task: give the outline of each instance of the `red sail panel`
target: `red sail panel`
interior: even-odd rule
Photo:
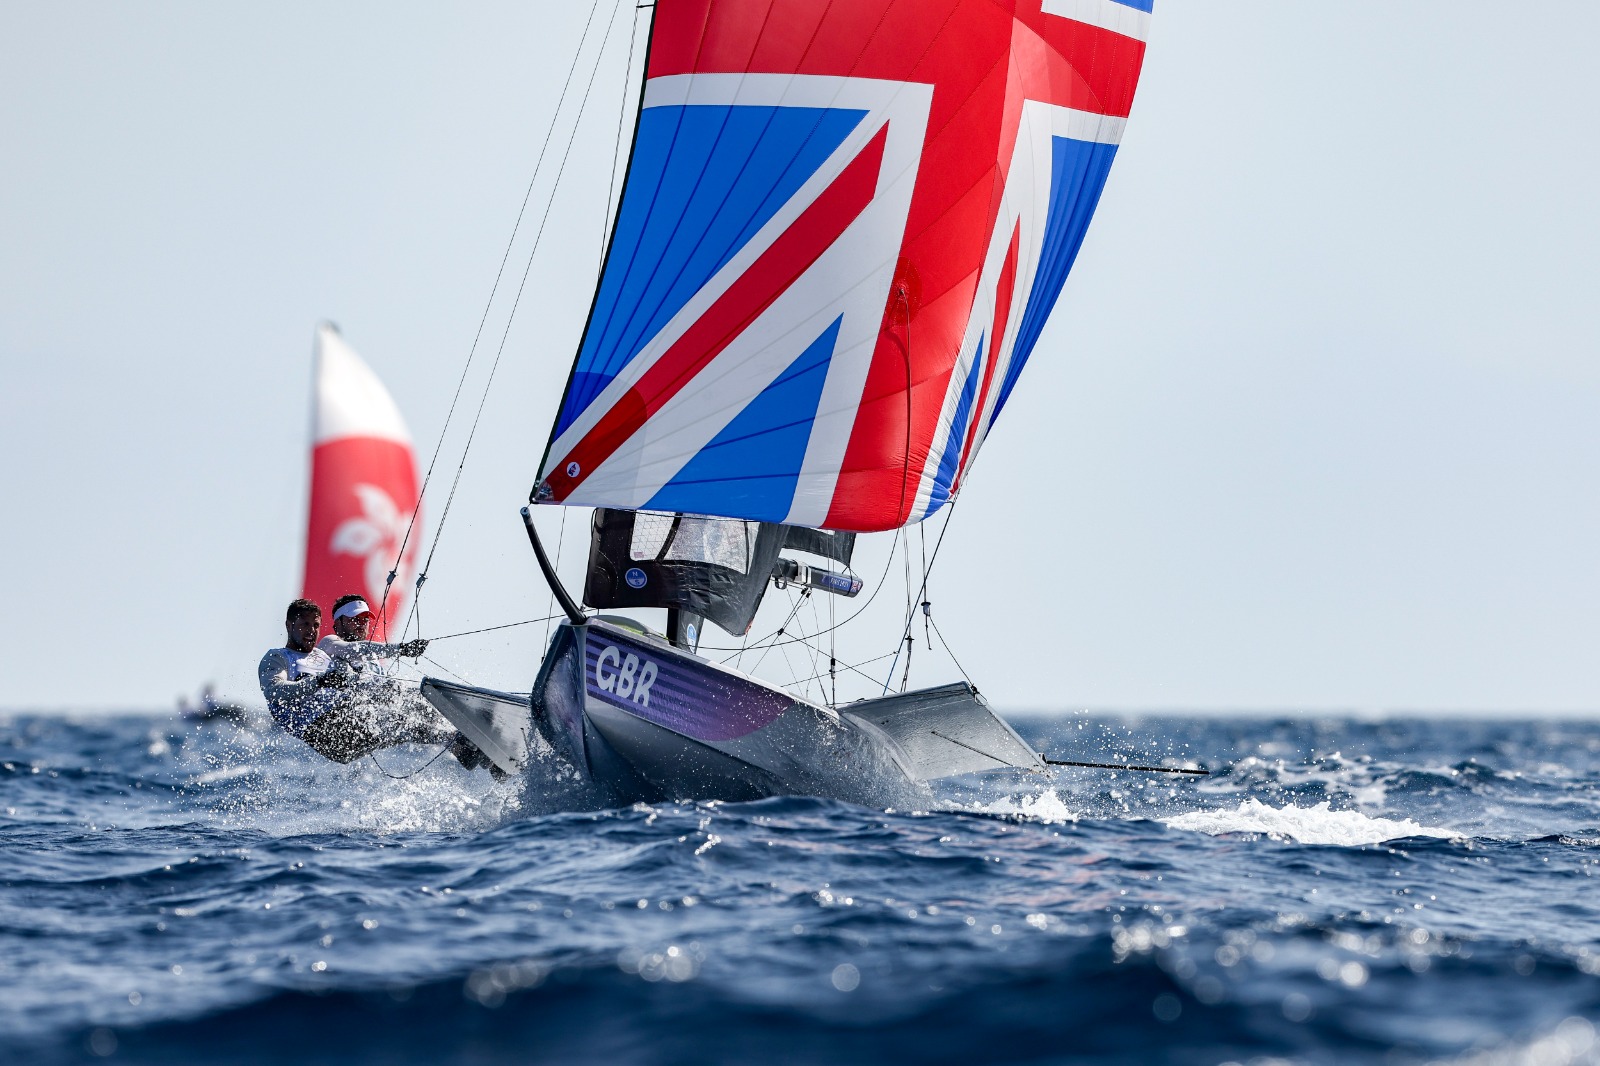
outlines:
[[[301,595],[322,606],[325,632],[331,629],[331,603],[344,594],[362,595],[379,615],[374,628],[373,639],[384,639],[390,624],[403,624],[416,563],[420,529],[414,529],[385,604],[383,591],[419,504],[417,467],[409,435],[393,399],[377,377],[331,326],[323,325],[317,332],[313,443],[304,576]]]

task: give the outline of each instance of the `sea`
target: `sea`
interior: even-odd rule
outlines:
[[[1207,766],[1210,777],[1087,768],[958,780],[891,810],[803,796],[743,803],[671,802],[604,810],[537,761],[526,779],[497,781],[420,748],[398,748],[349,767],[327,763],[259,723],[187,722],[175,717],[0,715],[0,1063],[786,1063],[1600,1064],[1600,722],[1429,718],[1122,716],[1081,713],[1014,718],[1021,735],[1056,759]]]

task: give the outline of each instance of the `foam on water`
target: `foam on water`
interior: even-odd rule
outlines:
[[[1045,824],[1064,824],[1078,821],[1080,815],[1070,809],[1054,788],[1047,788],[1036,794],[1025,793],[1014,796],[1009,795],[987,802],[977,802],[967,806],[954,808],[969,810],[973,812],[1038,822]]]
[[[1306,844],[1361,846],[1407,837],[1455,838],[1461,835],[1451,830],[1424,826],[1411,820],[1373,817],[1351,810],[1333,810],[1327,800],[1308,808],[1290,804],[1275,808],[1252,797],[1242,801],[1232,810],[1211,810],[1195,811],[1161,819],[1169,827],[1212,835],[1255,834]]]

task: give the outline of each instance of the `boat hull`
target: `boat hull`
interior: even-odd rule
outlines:
[[[819,706],[671,646],[667,642],[598,620],[581,625],[564,624],[554,638],[533,694],[534,721],[552,747],[620,802],[678,799],[746,800],[788,794],[824,795],[863,803],[901,804],[922,793],[904,749],[874,724]]]

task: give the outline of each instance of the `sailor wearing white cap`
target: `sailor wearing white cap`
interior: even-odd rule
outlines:
[[[346,663],[358,673],[369,670],[380,671],[387,660],[402,657],[414,658],[423,654],[429,642],[420,639],[401,643],[374,642],[369,639],[374,615],[368,603],[360,595],[344,595],[336,600],[333,609],[334,633],[322,638],[316,646],[333,660]]]

